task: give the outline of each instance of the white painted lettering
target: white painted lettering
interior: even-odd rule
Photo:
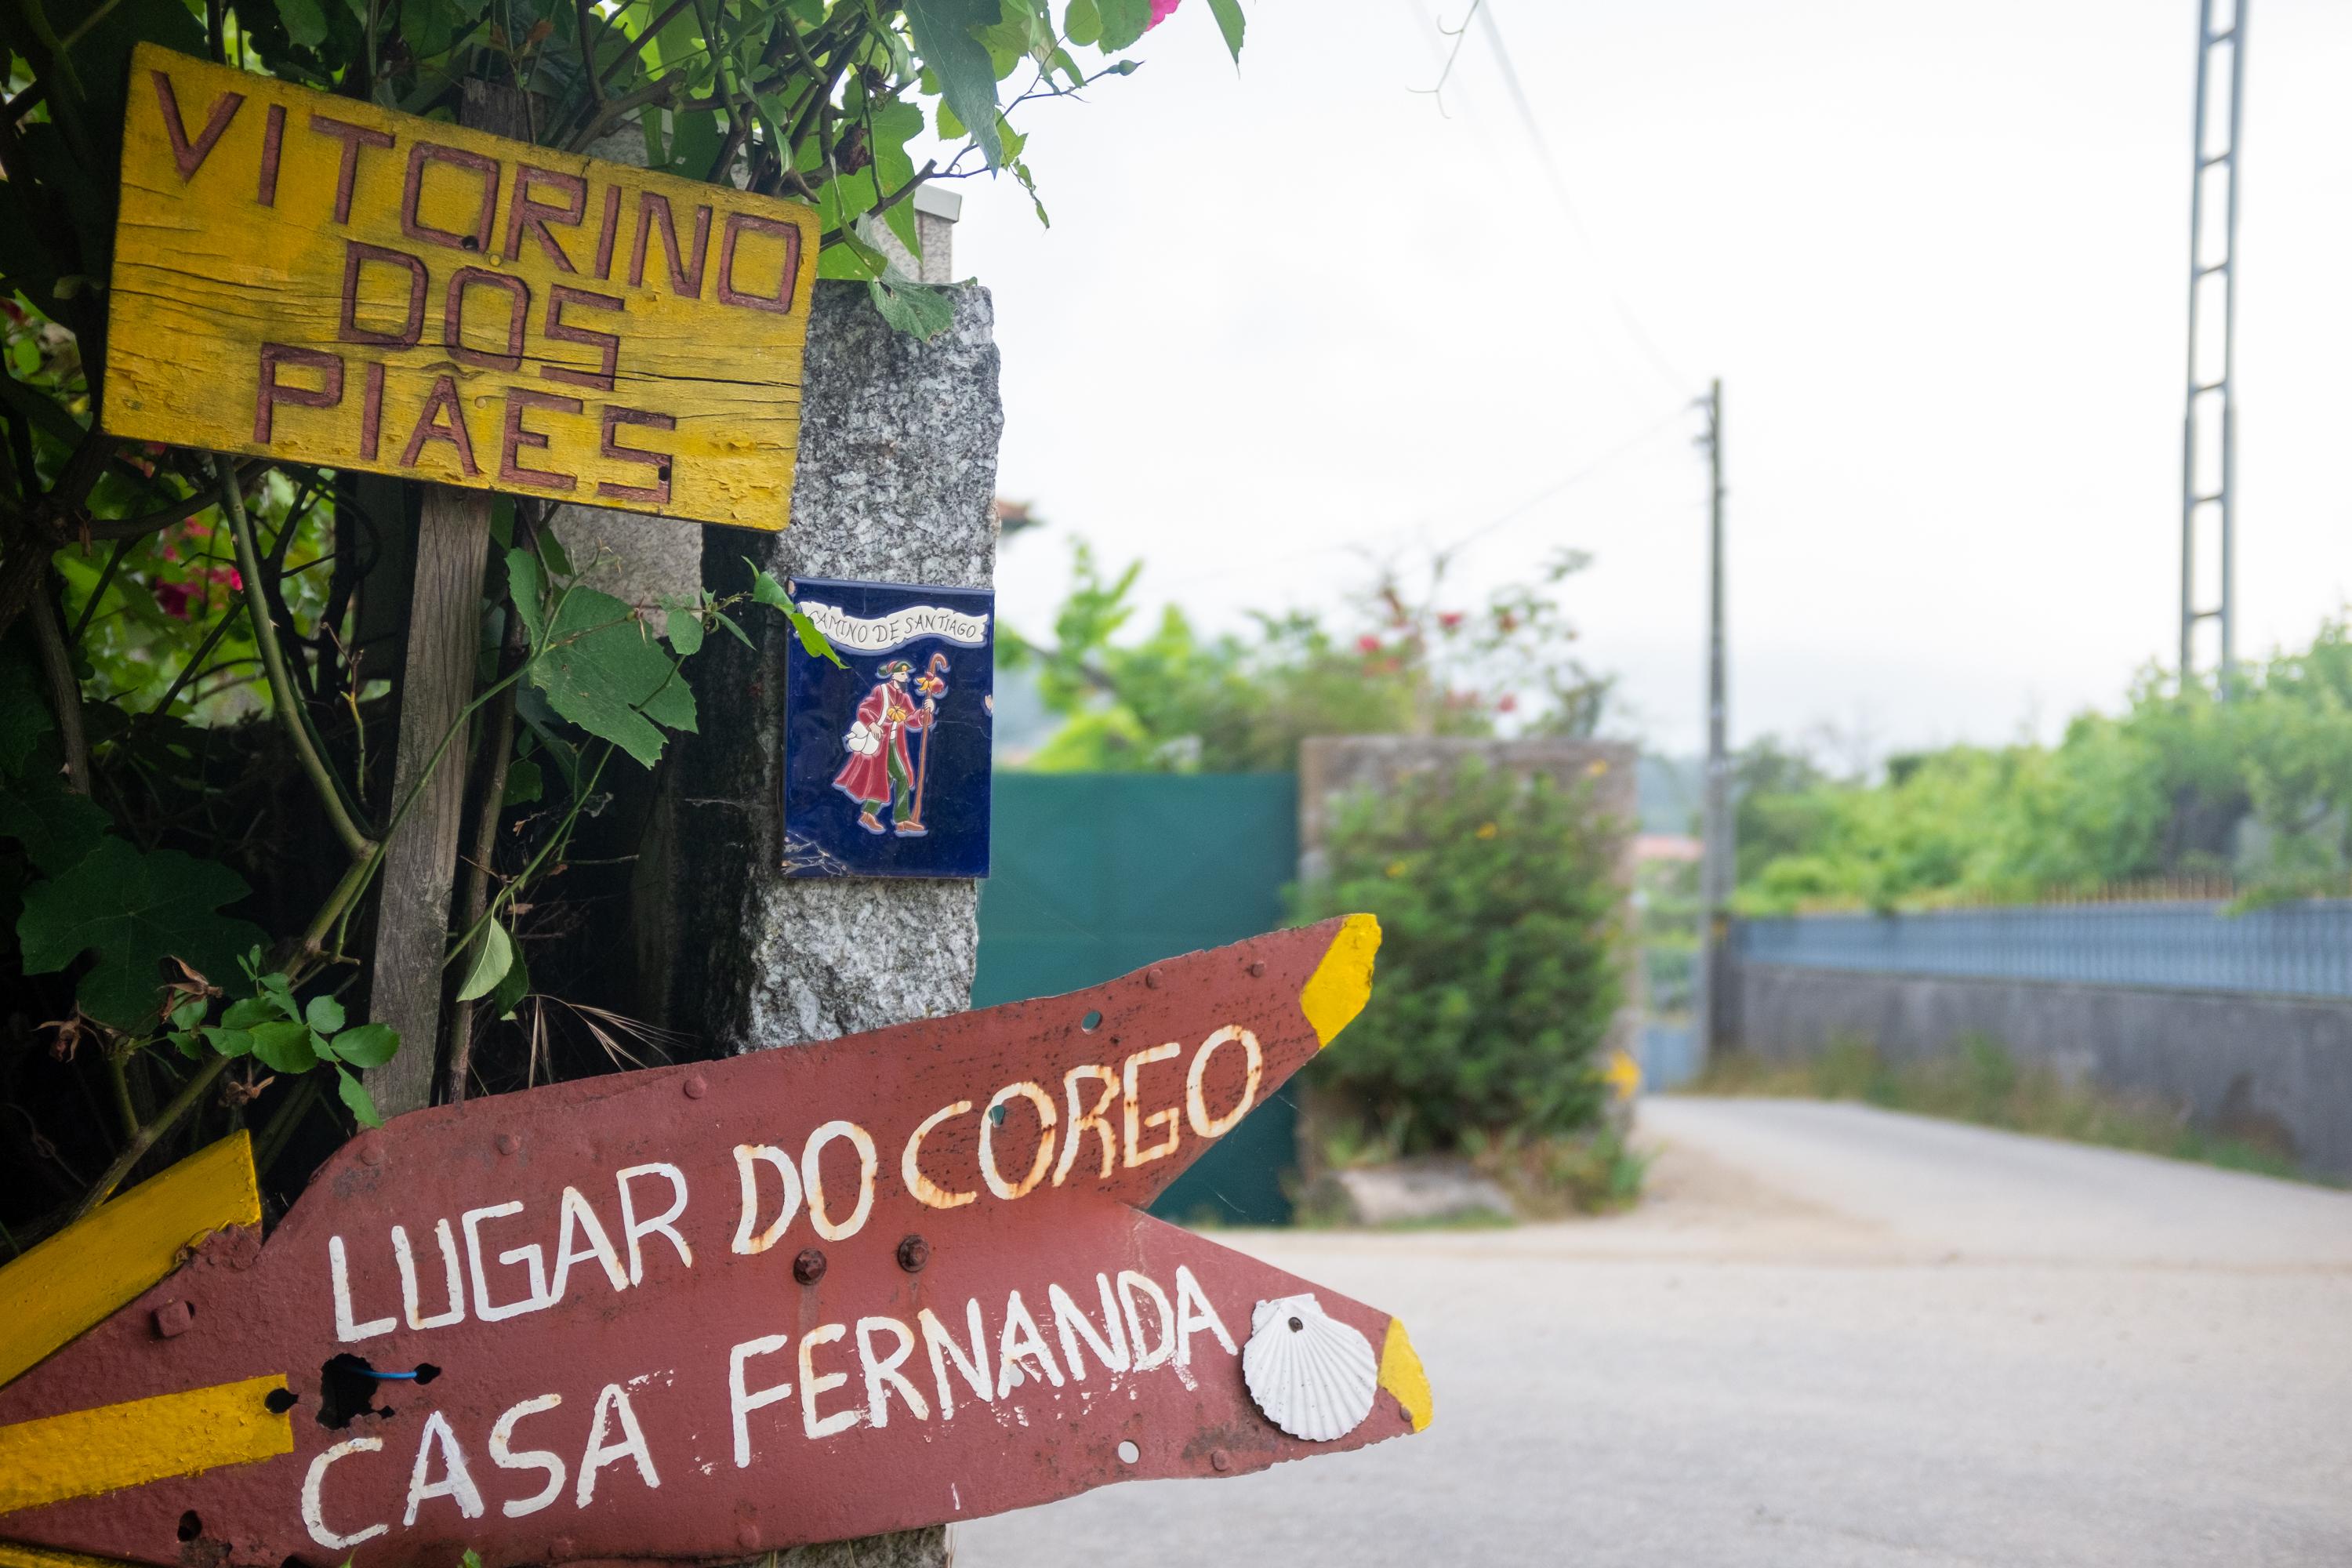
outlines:
[[[617,1253],[586,1198],[574,1187],[563,1188],[558,1249],[551,1289],[551,1300],[560,1301],[565,1294],[570,1268],[574,1262],[594,1261],[600,1264],[615,1291],[627,1289],[630,1282]],[[587,1243],[583,1247],[573,1247],[575,1234]]]
[[[744,1144],[734,1146],[741,1198],[740,1217],[730,1248],[735,1255],[760,1255],[774,1246],[782,1238],[803,1201],[801,1182],[787,1152],[774,1146]],[[775,1169],[782,1180],[782,1201],[775,1219],[755,1237],[753,1232],[759,1204],[757,1163],[765,1162]]]
[[[857,1346],[864,1380],[868,1420],[876,1429],[887,1426],[889,1390],[895,1388],[917,1420],[929,1420],[929,1405],[910,1381],[898,1370],[911,1355],[915,1342],[913,1334],[897,1319],[885,1316],[861,1317],[856,1323]],[[875,1333],[886,1331],[897,1340],[896,1351],[886,1358],[877,1359],[874,1343]]]
[[[877,1163],[875,1143],[866,1130],[852,1121],[838,1120],[822,1124],[811,1133],[802,1154],[802,1172],[812,1226],[822,1238],[832,1241],[845,1240],[856,1235],[867,1219],[874,1205]],[[845,1139],[854,1146],[860,1163],[858,1198],[847,1220],[835,1224],[828,1213],[820,1167],[821,1152],[828,1142]]]
[[[998,1396],[1021,1386],[1024,1377],[1024,1362],[1028,1363],[1026,1376],[1041,1377],[1058,1389],[1065,1381],[1036,1322],[1017,1289],[1011,1291],[998,1349],[999,1375]]]
[[[964,1099],[937,1110],[920,1123],[910,1137],[902,1154],[901,1175],[907,1188],[922,1205],[940,1209],[953,1209],[977,1201],[977,1191],[952,1191],[940,1186],[922,1173],[919,1164],[920,1150],[924,1138],[942,1121],[971,1112],[973,1102]],[[988,1128],[984,1120],[982,1127],[983,1146],[985,1150]]]
[[[684,1266],[690,1268],[694,1262],[691,1248],[673,1223],[681,1215],[688,1204],[688,1186],[682,1172],[676,1164],[657,1162],[625,1168],[616,1174],[628,1257],[628,1278],[631,1285],[642,1283],[644,1269],[640,1241],[646,1236],[659,1234],[667,1237],[677,1251]],[[641,1222],[636,1216],[631,1185],[633,1179],[655,1174],[666,1178],[673,1187],[673,1199],[669,1207],[656,1217]]]
[[[1054,1178],[1054,1185],[1064,1185],[1077,1158],[1085,1131],[1093,1130],[1099,1137],[1100,1163],[1098,1180],[1109,1179],[1117,1156],[1118,1138],[1107,1113],[1119,1092],[1119,1076],[1108,1066],[1085,1063],[1068,1069],[1064,1078],[1070,1115],[1060,1158]],[[1089,1077],[1100,1080],[1104,1088],[1090,1110],[1081,1110],[1079,1081]]]
[[[382,1438],[370,1436],[347,1439],[329,1447],[313,1458],[308,1469],[301,1492],[300,1511],[308,1531],[315,1542],[331,1550],[347,1550],[388,1532],[389,1526],[379,1521],[348,1535],[336,1533],[323,1520],[322,1488],[331,1466],[352,1454],[379,1452],[385,1447]]]
[[[1221,1136],[1238,1124],[1255,1104],[1263,1079],[1263,1054],[1259,1040],[1251,1030],[1236,1026],[1226,1026],[1211,1034],[1193,1056],[1187,1076],[1187,1110],[1191,1126],[1197,1135],[1207,1140]],[[1243,1045],[1246,1066],[1244,1089],[1235,1106],[1223,1117],[1212,1118],[1207,1111],[1203,1086],[1204,1072],[1216,1048],[1232,1041]]]
[[[482,1251],[480,1226],[484,1221],[520,1214],[524,1206],[520,1200],[466,1211],[460,1222],[466,1237],[477,1318],[485,1322],[502,1321],[551,1305],[544,1269],[543,1248],[533,1243],[500,1253],[499,1260],[502,1265],[526,1265],[530,1288],[529,1295],[512,1303],[495,1305],[490,1301]]]
[[[1073,1382],[1084,1382],[1086,1375],[1085,1363],[1077,1343],[1081,1338],[1110,1373],[1129,1371],[1131,1358],[1109,1279],[1100,1272],[1097,1277],[1105,1328],[1101,1333],[1059,1283],[1049,1285],[1048,1297],[1066,1364]]]
[[[1174,1354],[1176,1318],[1171,1304],[1164,1290],[1147,1276],[1133,1270],[1121,1270],[1118,1277],[1118,1287],[1133,1355],[1133,1371],[1148,1371],[1170,1361]],[[1156,1345],[1150,1343],[1140,1315],[1137,1293],[1140,1291],[1153,1302],[1160,1338]]]
[[[588,1444],[581,1463],[575,1492],[575,1508],[584,1509],[593,1501],[596,1478],[601,1469],[625,1456],[633,1458],[641,1479],[648,1489],[657,1489],[660,1483],[652,1458],[626,1393],[619,1384],[605,1384],[599,1394]],[[616,1417],[624,1436],[618,1442],[606,1442],[609,1426]],[[683,1183],[681,1177],[679,1208],[683,1207]]]
[[[516,1450],[511,1447],[515,1428],[524,1417],[560,1407],[562,1396],[551,1393],[520,1402],[502,1413],[491,1429],[488,1449],[495,1465],[509,1470],[542,1470],[548,1478],[544,1489],[529,1498],[502,1501],[502,1513],[509,1518],[524,1517],[551,1506],[562,1493],[568,1470],[559,1456],[549,1450]]]
[[[848,1331],[843,1323],[829,1323],[803,1334],[797,1352],[804,1435],[812,1439],[829,1436],[856,1426],[864,1417],[864,1411],[855,1406],[820,1417],[816,1401],[823,1394],[849,1382],[848,1373],[816,1373],[813,1361],[817,1347],[845,1338]]]
[[[791,1335],[782,1333],[761,1337],[734,1345],[730,1352],[730,1387],[734,1462],[737,1468],[749,1468],[752,1454],[748,1418],[750,1413],[790,1397],[793,1385],[787,1381],[753,1392],[746,1388],[745,1363],[752,1357],[775,1353],[784,1349]]]
[[[436,1237],[443,1259],[447,1309],[430,1317],[422,1316],[419,1283],[410,1242],[404,1228],[395,1224],[391,1234],[402,1281],[404,1310],[408,1326],[414,1330],[428,1330],[462,1322],[466,1316],[465,1282],[451,1222],[444,1216],[436,1223]]]
[[[942,1421],[951,1418],[955,1409],[952,1387],[945,1364],[950,1360],[981,1403],[992,1404],[993,1384],[988,1359],[984,1324],[978,1300],[970,1300],[966,1309],[967,1328],[971,1342],[971,1354],[968,1360],[960,1342],[929,1307],[919,1310],[918,1320],[930,1362]]]
[[[337,1333],[341,1342],[352,1342],[391,1331],[398,1326],[397,1320],[389,1316],[362,1322],[355,1322],[349,1282],[345,1244],[340,1234],[329,1237],[331,1286]]]
[[[415,1527],[422,1502],[445,1496],[456,1502],[463,1519],[480,1519],[485,1511],[482,1497],[472,1478],[452,1428],[442,1411],[430,1411],[423,1426],[406,1498],[404,1527]],[[445,1474],[441,1480],[427,1482],[435,1450],[438,1449]]]
[[[1025,1195],[1044,1179],[1054,1157],[1056,1109],[1051,1097],[1039,1084],[1024,1081],[1004,1086],[992,1100],[981,1121],[980,1167],[988,1187],[998,1198],[1010,1201]],[[1017,1184],[1007,1183],[997,1166],[992,1142],[1002,1108],[1014,1098],[1027,1098],[1035,1109],[1040,1121],[1039,1143],[1028,1174]]]
[[[1124,1165],[1131,1169],[1173,1153],[1181,1138],[1180,1110],[1174,1107],[1145,1116],[1141,1114],[1137,1079],[1140,1068],[1172,1058],[1182,1052],[1179,1043],[1170,1042],[1126,1057],[1122,1071],[1124,1100]],[[1164,1127],[1167,1132],[1165,1141],[1147,1149],[1140,1146],[1142,1130]]]
[[[1185,1368],[1190,1363],[1189,1340],[1193,1332],[1205,1330],[1212,1333],[1229,1355],[1238,1353],[1236,1344],[1189,1268],[1180,1265],[1176,1272],[1177,1303],[1175,1363]]]

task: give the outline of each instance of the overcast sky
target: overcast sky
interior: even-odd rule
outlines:
[[[999,488],[1055,524],[1010,546],[998,575],[1004,618],[1042,633],[1065,584],[1068,538],[1148,563],[1144,595],[1225,626],[1244,608],[1335,603],[1368,574],[1363,557],[1470,539],[1461,572],[1473,589],[1523,576],[1560,545],[1595,556],[1568,598],[1590,661],[1622,678],[1620,731],[1675,752],[1700,742],[1706,481],[1686,404],[1713,374],[1726,383],[1736,740],[1830,724],[1885,749],[2056,731],[2080,708],[2116,705],[2137,668],[2173,655],[2194,0],[1489,0],[1582,226],[1564,216],[1483,33],[1473,30],[1441,101],[1429,94],[1466,0],[1249,0],[1250,39],[1236,74],[1202,0],[1190,0],[1139,49],[1142,71],[1028,117],[1049,231],[1010,183],[967,182],[955,263],[994,290],[1007,420]],[[2262,0],[2250,18],[2240,301],[2240,645],[2302,641],[2352,588],[2352,503],[2344,483],[2352,310],[2352,7],[2336,0]]]

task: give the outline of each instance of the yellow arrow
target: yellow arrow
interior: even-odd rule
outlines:
[[[184,1250],[207,1233],[232,1225],[259,1225],[261,1215],[249,1136],[241,1131],[192,1155],[0,1268],[0,1384],[5,1384],[158,1282],[176,1267]]]
[[[290,1415],[267,1407],[268,1395],[287,1387],[282,1374],[268,1375],[0,1426],[0,1514],[229,1465],[257,1461],[294,1451]]]

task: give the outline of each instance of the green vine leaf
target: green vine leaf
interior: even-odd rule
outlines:
[[[1206,0],[1237,68],[1240,60],[1245,28],[1245,20],[1238,0]]]
[[[384,1124],[362,1080],[340,1064],[336,1068],[339,1095],[357,1121],[363,1126],[377,1128]]]
[[[991,169],[999,166],[1003,145],[997,133],[998,108],[994,63],[976,32],[998,22],[1003,13],[999,0],[906,0],[905,10],[918,58],[938,79],[942,98],[982,150]],[[1148,19],[1150,0],[1127,0],[1141,8]]]
[[[110,823],[106,812],[86,797],[68,789],[60,778],[35,774],[0,793],[0,837],[18,839],[35,868],[52,877],[64,873],[98,847]]]
[[[506,975],[514,960],[512,939],[503,926],[494,918],[485,925],[474,946],[472,961],[456,998],[460,1002],[469,1002],[489,994]]]
[[[1139,41],[1151,25],[1151,0],[1098,0],[1103,30],[1098,45],[1106,54],[1128,48]]]
[[[374,1068],[386,1065],[397,1052],[399,1035],[389,1025],[367,1024],[342,1030],[327,1042],[328,1053],[340,1061],[362,1068]]]
[[[692,732],[698,728],[693,695],[671,655],[637,622],[627,605],[602,592],[574,587],[566,592],[548,630],[545,648],[532,662],[530,678],[557,714],[621,748],[648,768],[657,761],[667,742],[661,727]]]
[[[878,311],[894,329],[927,342],[952,325],[954,311],[953,300],[946,289],[913,282],[893,269],[868,283],[869,292]]]
[[[76,999],[82,1011],[105,1025],[126,1031],[142,1029],[156,1017],[162,1006],[160,965],[174,957],[205,975],[233,974],[239,953],[267,940],[266,933],[247,921],[223,916],[218,910],[247,896],[248,886],[226,866],[167,849],[143,853],[120,839],[106,838],[63,873],[28,886],[17,928],[26,973],[56,973],[93,949],[99,960],[79,984]]]

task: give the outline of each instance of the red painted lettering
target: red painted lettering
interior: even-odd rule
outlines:
[[[360,149],[362,145],[389,150],[394,143],[394,133],[367,128],[312,111],[308,123],[313,132],[341,140],[343,143],[340,159],[334,214],[337,223],[348,223],[354,193]]]
[[[548,340],[597,348],[601,351],[599,371],[588,372],[553,364],[542,364],[541,371],[542,377],[606,391],[614,390],[620,341],[618,334],[599,331],[567,323],[561,313],[566,305],[619,312],[625,309],[622,298],[561,284],[551,286],[542,332]]]
[[[403,234],[413,239],[487,255],[490,248],[500,175],[499,165],[494,159],[454,147],[422,142],[413,144],[407,165],[401,213]],[[425,168],[435,162],[474,172],[480,179],[480,195],[471,233],[446,230],[424,223],[419,216]]]
[[[578,479],[571,474],[524,468],[516,461],[520,447],[548,448],[549,436],[526,429],[521,423],[525,411],[533,407],[578,415],[583,407],[582,399],[518,387],[508,390],[505,408],[499,472],[501,484],[520,483],[567,491],[575,489]]]
[[[530,300],[530,288],[522,279],[476,267],[461,267],[452,275],[446,294],[443,342],[453,356],[465,363],[509,371],[518,369],[521,363],[524,332]],[[474,348],[466,343],[463,317],[467,292],[478,288],[504,291],[509,302],[504,349],[495,352]]]
[[[363,461],[376,461],[380,442],[383,396],[386,367],[380,362],[370,362],[365,366],[362,417],[361,455]]]
[[[192,144],[188,138],[173,82],[165,70],[150,71],[160,111],[179,174],[184,184],[191,179],[220,139],[244,101],[246,96],[239,92],[224,92],[213,101],[205,125]]]
[[[667,503],[670,496],[672,455],[621,445],[616,438],[618,426],[625,424],[667,431],[677,427],[674,416],[610,404],[603,408],[603,431],[599,452],[605,458],[647,466],[656,470],[657,482],[651,486],[630,486],[601,480],[597,486],[598,495],[658,505]]]
[[[286,111],[282,105],[268,105],[265,125],[264,140],[257,180],[257,200],[264,206],[274,206],[281,156]]]
[[[719,302],[777,313],[791,312],[800,261],[801,235],[797,226],[750,213],[733,212],[726,217],[716,293]],[[739,234],[747,231],[776,235],[782,242],[780,286],[772,296],[737,289],[734,274]]]
[[[447,441],[454,448],[461,469],[467,478],[479,475],[462,407],[452,376],[446,374],[437,375],[401,459],[402,467],[415,467],[425,445],[431,440]]]
[[[343,361],[338,356],[319,351],[264,342],[260,346],[258,379],[254,426],[254,442],[267,446],[273,441],[275,406],[281,403],[313,408],[330,408],[340,403],[343,388]],[[314,388],[284,385],[278,379],[280,365],[295,365],[321,373],[321,385]]]
[[[531,234],[543,253],[564,273],[577,270],[546,226],[550,219],[576,227],[584,216],[586,186],[583,176],[559,173],[525,163],[518,166],[505,237],[504,258],[510,262],[517,259],[525,233]],[[569,198],[562,205],[536,200],[530,194],[535,184],[548,185]]]
[[[640,192],[630,279],[632,286],[642,287],[652,226],[657,219],[661,229],[673,291],[688,298],[699,299],[712,216],[710,205],[698,205],[690,258],[681,258],[678,238],[670,205],[667,197],[651,192]]]
[[[612,184],[606,190],[595,259],[595,277],[601,280],[610,279],[611,266],[619,222],[622,190],[618,184]]]
[[[423,260],[404,253],[355,240],[347,240],[338,335],[340,341],[390,347],[414,346],[420,341],[425,315],[427,272]],[[398,331],[387,331],[361,326],[356,320],[362,268],[371,262],[404,269],[409,277],[405,318]]]

